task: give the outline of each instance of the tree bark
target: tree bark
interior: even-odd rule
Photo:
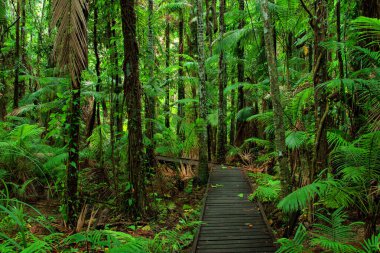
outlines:
[[[198,51],[199,78],[199,102],[200,108],[199,112],[200,116],[200,121],[198,125],[199,131],[199,136],[198,134],[199,142],[199,176],[201,184],[207,184],[209,172],[208,171],[207,146],[207,132],[206,128],[207,122],[207,97],[206,84],[205,61],[204,31],[203,8],[203,0],[197,0],[197,16],[198,24],[197,29]]]
[[[179,67],[178,72],[178,100],[181,100],[185,98],[185,89],[183,79],[184,72],[183,71],[183,64],[184,42],[184,16],[183,11],[181,8],[179,11],[179,24],[178,28],[179,40],[178,51],[179,55],[178,62]],[[184,142],[185,136],[183,131],[182,126],[181,126],[185,116],[184,111],[183,103],[181,102],[179,103],[178,104],[178,117],[179,119],[177,125],[177,134],[182,142],[183,140]]]
[[[146,148],[147,157],[149,166],[153,167],[155,165],[154,148],[155,147],[154,143],[154,139],[155,125],[154,123],[156,111],[155,109],[156,103],[155,95],[151,93],[154,89],[154,69],[155,61],[154,46],[153,23],[153,4],[154,6],[153,0],[149,0],[148,3],[148,52],[149,84],[150,88],[148,92],[145,93],[145,102],[146,124],[146,136],[150,141]]]
[[[217,148],[217,162],[221,164],[225,163],[227,136],[227,128],[226,117],[227,105],[226,100],[224,94],[224,90],[227,84],[227,75],[226,71],[227,66],[224,57],[224,52],[225,51],[221,50],[219,58],[219,64],[218,87],[218,117]],[[220,0],[219,21],[219,29],[220,27],[219,35],[219,39],[221,40],[225,32],[224,16],[225,10],[225,0]]]
[[[238,60],[237,69],[237,79],[239,83],[241,83],[245,81],[245,77],[244,79],[245,74],[244,63],[244,47],[239,41],[236,51],[237,56]],[[238,121],[236,123],[237,134],[236,139],[233,143],[237,146],[241,146],[243,144],[245,136],[244,134],[245,132],[244,128],[247,126],[246,122]],[[239,85],[238,90],[237,113],[245,107],[245,99],[243,87],[242,85]],[[239,11],[243,12],[245,8],[245,5],[244,0],[239,0]],[[244,18],[240,19],[240,20],[238,28],[240,29],[244,28],[245,24]]]
[[[98,13],[97,0],[94,0],[94,15],[93,36],[93,40],[94,52],[96,61],[95,64],[95,68],[97,79],[97,81],[95,89],[97,93],[100,92],[101,79],[100,74],[101,76],[100,67],[100,59],[98,47]],[[86,134],[87,138],[91,136],[94,128],[95,126],[97,111],[99,106],[99,102],[94,99],[92,111],[89,123],[88,124]]]
[[[234,144],[235,139],[236,123],[236,113],[235,106],[236,108],[235,95],[235,90],[232,90],[231,93],[231,105],[230,103],[231,113],[230,130],[230,140],[229,142],[232,147]]]
[[[80,101],[80,93],[81,89],[80,78],[79,76],[76,80],[72,80],[71,87],[72,96],[70,108],[70,113],[68,118],[69,130],[68,152],[67,173],[66,201],[68,222],[69,226],[74,227],[76,226],[78,211],[79,213],[78,192],[78,182],[79,160],[79,147],[80,123],[81,117],[80,110],[81,112]]]
[[[311,181],[314,181],[317,174],[327,166],[328,143],[327,142],[327,122],[325,114],[328,113],[328,108],[326,96],[324,89],[317,86],[320,84],[328,80],[327,65],[327,51],[320,44],[326,40],[327,36],[327,0],[318,0],[315,4],[316,19],[314,23],[314,71],[313,75],[314,91],[314,99],[315,103],[314,105],[316,125],[316,135],[314,147],[314,152],[311,175]]]
[[[275,134],[275,141],[276,147],[278,154],[278,159],[280,170],[280,177],[282,188],[282,195],[285,196],[289,193],[290,182],[290,174],[288,166],[288,160],[286,147],[285,142],[285,130],[284,121],[283,108],[281,104],[280,92],[279,88],[277,66],[276,59],[274,50],[273,31],[268,5],[268,0],[260,0],[261,11],[264,24],[264,33],[265,47],[267,58],[269,75],[270,79],[270,84],[271,96],[273,105]]]
[[[165,113],[165,124],[166,128],[170,128],[170,85],[169,74],[166,74],[165,97],[165,103],[164,107]],[[166,19],[165,38],[165,66],[167,69],[170,65],[170,25],[169,18],[167,15]]]
[[[21,34],[20,43],[20,54],[22,66],[22,74],[26,74],[27,63],[26,50],[26,0],[21,0],[21,25],[20,30]],[[24,80],[20,83],[19,88],[19,95],[21,99],[25,94],[26,90],[25,80]]]
[[[142,127],[141,112],[141,97],[142,91],[139,79],[139,51],[136,36],[136,23],[135,0],[120,0],[122,25],[124,41],[124,56],[123,69],[125,77],[124,80],[124,86],[126,89],[126,95],[128,119],[128,159],[129,177],[132,187],[132,196],[134,203],[132,210],[132,214],[135,216],[144,214],[145,199],[144,190],[144,181],[145,177],[144,168],[144,159]]]
[[[14,84],[13,105],[13,109],[15,109],[19,107],[20,86],[19,80],[20,66],[21,62],[20,55],[20,26],[21,4],[21,0],[17,0],[17,10],[16,8],[17,19],[15,29],[16,29],[15,54],[15,75]]]

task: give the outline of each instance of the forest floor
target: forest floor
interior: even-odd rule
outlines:
[[[170,168],[163,169],[160,164],[159,172],[150,179],[150,183],[146,190],[147,202],[149,206],[147,214],[144,218],[133,220],[127,218],[113,205],[104,204],[105,196],[98,197],[98,201],[94,199],[82,208],[82,213],[78,219],[78,223],[77,232],[84,232],[94,230],[111,230],[125,233],[137,238],[142,237],[153,240],[159,233],[169,231],[179,238],[176,240],[183,253],[189,251],[197,228],[200,224],[201,203],[205,193],[205,187],[193,186],[192,180],[187,179],[182,181]],[[25,208],[25,215],[34,218],[29,220],[27,226],[30,233],[35,236],[46,236],[52,233],[46,227],[44,223],[36,222],[42,214],[53,228],[55,233],[61,233],[63,239],[73,234],[74,230],[69,230],[65,224],[60,211],[61,204],[58,198],[51,199],[34,199],[24,200],[31,206]],[[81,243],[75,243],[64,247],[86,252],[85,249],[88,245]],[[13,236],[17,235],[17,229],[2,227],[1,231],[5,229],[8,235]],[[94,252],[104,252],[100,250]],[[36,213],[36,209],[40,213]]]

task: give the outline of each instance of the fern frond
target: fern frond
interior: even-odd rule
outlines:
[[[285,212],[288,213],[304,209],[307,205],[307,203],[316,199],[316,197],[323,198],[325,194],[332,190],[335,190],[343,195],[342,184],[338,181],[336,181],[331,178],[324,180],[317,180],[310,184],[297,189],[288,195],[280,201],[277,207],[281,209]],[[346,198],[350,198],[347,195]]]
[[[281,244],[280,248],[275,252],[278,253],[302,253],[306,251],[306,249],[303,244],[307,238],[307,233],[306,229],[302,223],[298,226],[295,236],[292,240],[287,238],[282,238],[277,241],[277,243]]]
[[[288,131],[286,135],[286,139],[285,141],[288,148],[293,150],[294,149],[298,149],[305,145],[308,139],[310,138],[306,132],[302,131]]]
[[[364,250],[360,250],[361,253],[376,253],[380,251],[380,233],[377,235],[372,235],[372,237],[366,240],[365,241],[365,242],[361,244],[363,249]]]

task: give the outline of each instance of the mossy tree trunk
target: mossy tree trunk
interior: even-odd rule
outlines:
[[[197,13],[198,23],[197,30],[198,52],[199,78],[199,102],[200,108],[199,110],[200,118],[198,121],[198,127],[199,131],[198,135],[199,139],[199,176],[201,184],[207,184],[209,172],[208,171],[207,143],[207,101],[206,83],[205,62],[205,56],[204,33],[203,8],[203,0],[197,0]]]
[[[283,108],[281,102],[280,91],[279,87],[277,66],[275,52],[274,48],[273,33],[273,29],[268,6],[268,0],[260,0],[261,12],[264,24],[264,33],[265,47],[267,58],[269,75],[270,79],[270,90],[272,102],[273,104],[275,136],[275,143],[277,151],[280,170],[280,177],[282,188],[282,195],[284,196],[289,193],[289,187],[291,182],[290,177],[290,173],[288,163],[288,159],[286,147],[285,142],[285,134],[284,115]]]
[[[121,13],[123,37],[124,37],[124,60],[123,64],[124,78],[124,86],[126,90],[126,95],[128,119],[128,159],[129,179],[132,186],[131,193],[134,204],[132,208],[132,214],[136,216],[144,214],[145,199],[144,182],[145,177],[144,162],[144,153],[141,111],[142,105],[141,101],[142,91],[141,84],[139,78],[139,51],[136,36],[136,21],[135,0],[120,0]]]

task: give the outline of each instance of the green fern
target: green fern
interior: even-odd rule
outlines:
[[[378,253],[380,250],[380,234],[377,235],[372,235],[372,237],[368,239],[363,243],[361,244],[363,249],[358,252],[365,253]]]
[[[302,131],[290,131],[286,133],[286,138],[285,142],[287,147],[292,150],[297,149],[299,149],[305,145],[309,139],[310,138],[306,132]]]
[[[310,243],[315,246],[317,245],[327,250],[330,250],[334,252],[355,252],[355,247],[346,244],[354,240],[353,228],[358,225],[362,225],[362,222],[351,223],[348,225],[343,224],[347,221],[347,216],[343,209],[344,208],[339,208],[331,214],[327,216],[320,213],[315,214],[317,218],[321,223],[317,223],[312,226],[315,230],[313,233],[313,238]],[[319,211],[327,211],[323,209]]]
[[[293,239],[283,238],[277,240],[277,243],[281,244],[280,248],[275,252],[277,253],[301,253],[308,252],[307,248],[305,248],[303,244],[307,238],[307,233],[306,229],[302,223],[298,226],[298,227],[295,235]]]

